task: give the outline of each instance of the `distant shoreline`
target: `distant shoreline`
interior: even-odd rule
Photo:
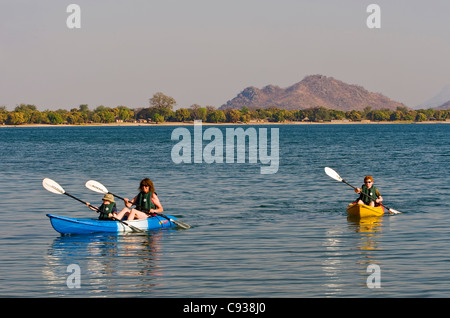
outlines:
[[[217,126],[223,126],[232,125],[241,126],[264,125],[335,125],[339,124],[348,125],[362,125],[366,124],[370,125],[389,124],[450,124],[450,121],[425,121],[421,122],[407,121],[352,121],[312,122],[305,122],[288,121],[284,122],[253,122],[245,123],[241,122],[235,123],[216,123],[202,122],[202,125]],[[144,126],[142,127],[171,126],[193,126],[195,122],[192,121],[188,122],[176,122],[152,123],[105,123],[83,124],[31,124],[9,125],[0,125],[0,127],[9,127],[13,128],[28,127],[117,127],[121,126],[125,127]]]

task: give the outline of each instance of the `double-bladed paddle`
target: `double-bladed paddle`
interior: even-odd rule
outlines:
[[[95,192],[106,194],[110,194],[114,196],[119,199],[123,200],[125,199],[121,197],[108,191],[108,189],[102,184],[94,180],[90,180],[86,182],[85,186],[89,189]],[[189,229],[191,226],[183,222],[176,220],[173,219],[161,213],[157,213],[157,215],[162,217],[168,220],[181,228],[185,229]]]
[[[356,190],[357,188],[350,184],[340,177],[338,173],[334,170],[328,167],[325,167],[324,169],[326,174],[332,178],[333,179],[337,181],[343,182],[351,187]],[[388,209],[389,212],[393,214],[396,214],[403,213],[394,209],[390,208],[383,204],[380,204],[383,206]],[[366,194],[361,192],[362,194],[368,196],[366,197],[370,197]]]
[[[49,191],[56,194],[63,194],[68,196],[86,205],[88,203],[66,192],[58,183],[51,179],[47,178],[45,178],[42,183],[44,188]],[[129,227],[132,231],[137,232],[145,232],[145,231],[113,217],[113,219]],[[96,206],[88,205],[93,208],[99,212],[99,210]]]

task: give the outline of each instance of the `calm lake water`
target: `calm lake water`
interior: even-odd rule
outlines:
[[[178,142],[170,139],[176,126],[144,127],[72,127],[0,128],[0,162],[1,172],[0,195],[0,297],[23,297],[426,297],[450,297],[450,222],[448,205],[450,185],[450,124],[370,124],[366,125],[304,125],[254,126],[261,137],[259,128],[279,130],[279,169],[275,174],[261,174],[262,163],[207,163],[175,164],[170,153]],[[69,194],[98,205],[102,196],[85,188],[85,181],[92,179],[100,181],[113,193],[130,198],[136,195],[139,182],[143,177],[150,177],[167,214],[175,215],[193,227],[188,230],[160,230],[143,234],[61,236],[51,226],[47,213],[84,218],[97,217],[96,213],[69,197],[48,192],[41,186],[44,177],[55,179]],[[328,177],[324,172],[325,165],[331,167],[352,185],[361,186],[364,175],[372,175],[387,205],[404,213],[375,219],[355,220],[346,218],[346,205],[357,197],[350,187]],[[71,263],[80,267],[80,288],[69,288],[67,282]],[[379,288],[369,288],[367,281],[372,273],[367,271],[369,265],[379,265]],[[239,126],[217,126],[226,136],[226,129]],[[187,126],[194,140],[193,126]]]

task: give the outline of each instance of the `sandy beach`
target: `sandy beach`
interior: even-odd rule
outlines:
[[[248,125],[314,125],[347,124],[351,125],[372,124],[440,124],[450,124],[450,120],[444,121],[425,121],[421,122],[407,121],[371,121],[367,120],[361,121],[344,121],[334,120],[336,121],[316,122],[311,122],[291,121],[279,122],[257,121],[253,121],[246,123],[241,122],[233,123],[214,123],[202,122],[202,125],[207,126],[216,126],[239,125],[245,126]],[[190,126],[195,124],[192,120],[188,122],[175,122],[153,123],[139,123],[135,122],[117,123],[101,123],[79,124],[75,125],[69,124],[32,124],[10,125],[2,124],[0,127],[93,127],[97,126],[100,127],[111,126],[109,127],[118,126]]]

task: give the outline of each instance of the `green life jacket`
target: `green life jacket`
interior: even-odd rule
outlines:
[[[361,192],[359,199],[362,200],[367,206],[371,201],[375,201],[378,197],[380,194],[378,190],[375,186],[373,186],[369,189],[366,185],[362,185],[361,190],[362,194]]]
[[[136,209],[145,213],[149,213],[150,209],[156,209],[156,205],[152,202],[152,192],[144,193],[145,192],[140,192],[137,196],[136,203],[135,201]]]
[[[108,205],[103,204],[99,207],[99,211],[100,215],[99,216],[99,220],[111,220],[108,215],[108,214],[113,212],[114,207],[116,207],[116,203],[114,202],[113,202]]]

